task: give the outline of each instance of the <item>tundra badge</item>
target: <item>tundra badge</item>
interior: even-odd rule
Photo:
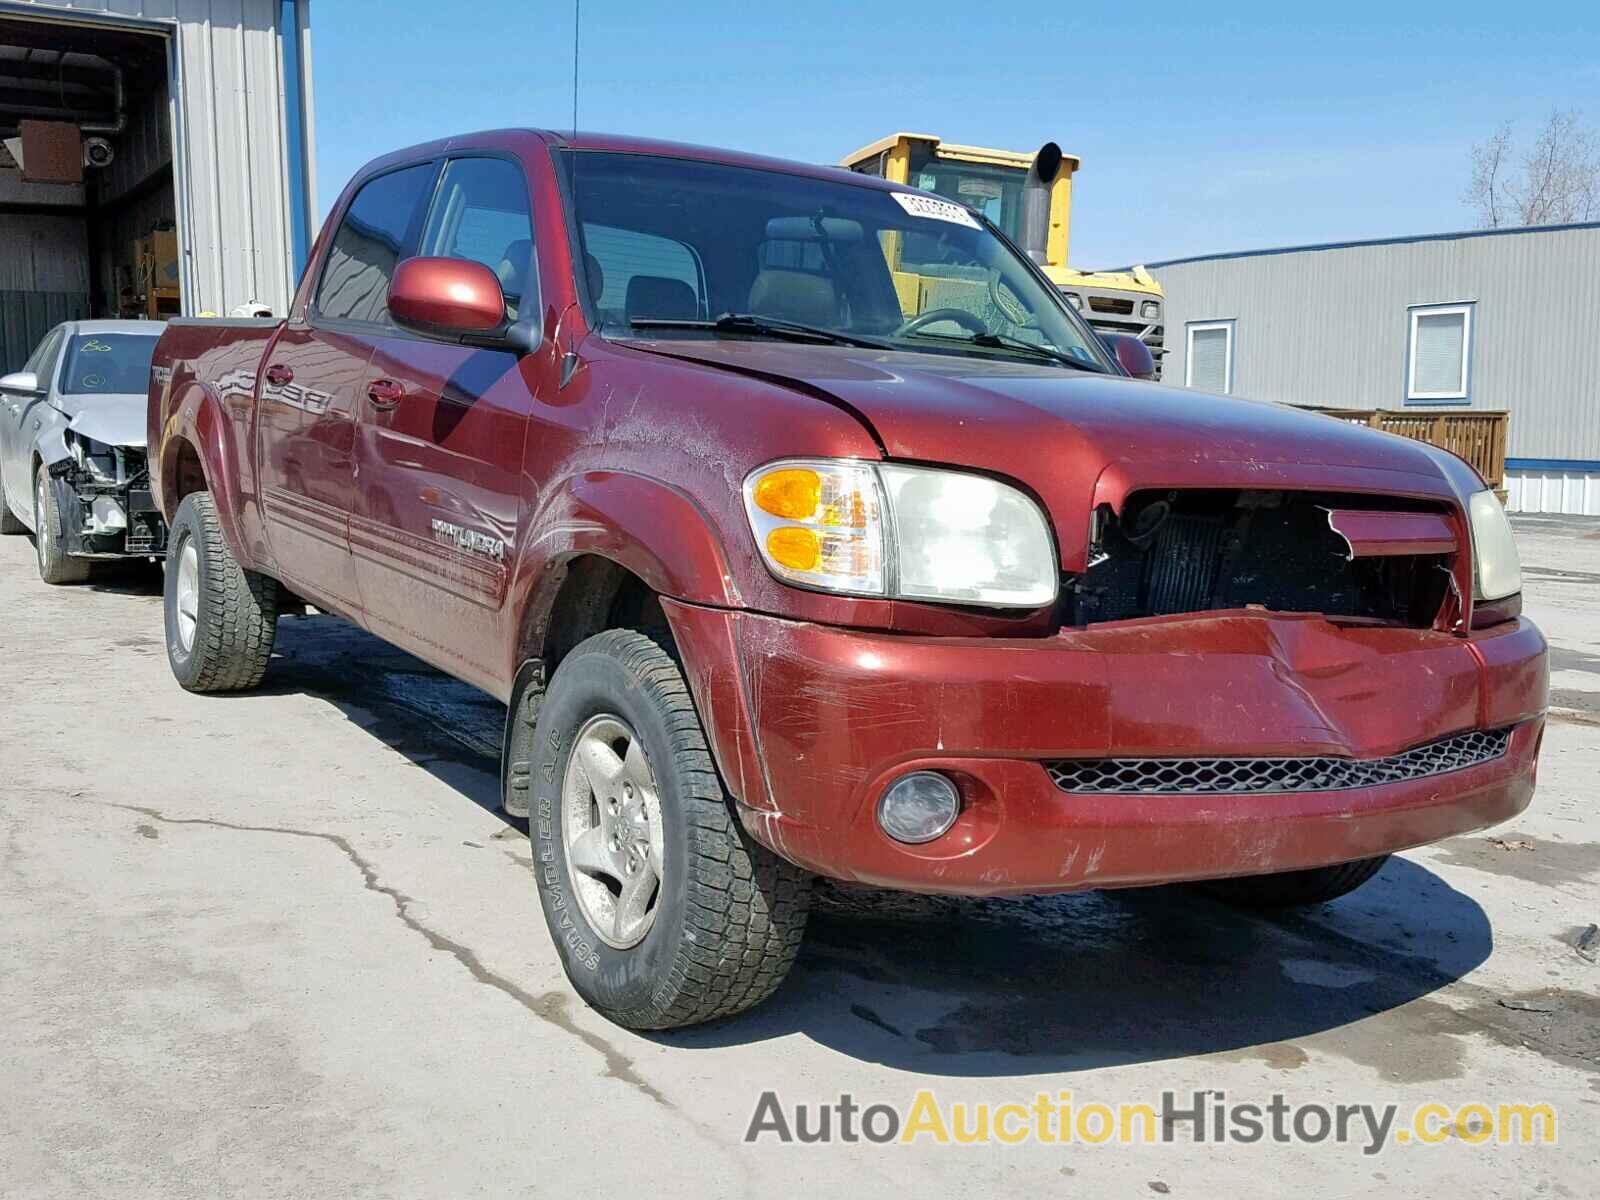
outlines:
[[[444,535],[454,542],[458,549],[480,553],[498,561],[503,561],[505,554],[505,542],[475,530],[471,530],[434,517],[431,522],[432,529],[435,535]]]

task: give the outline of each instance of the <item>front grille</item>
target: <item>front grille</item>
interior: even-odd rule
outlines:
[[[1043,764],[1058,788],[1073,794],[1228,794],[1321,792],[1372,787],[1437,776],[1500,758],[1508,751],[1511,729],[1456,734],[1385,758],[1353,759],[1335,757],[1167,759],[1141,758],[1053,760]]]
[[[1133,300],[1090,295],[1087,299],[1091,309],[1096,312],[1121,315],[1131,315],[1135,309]]]

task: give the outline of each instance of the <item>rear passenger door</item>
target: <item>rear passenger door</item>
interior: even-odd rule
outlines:
[[[500,629],[521,495],[521,468],[531,392],[544,384],[534,363],[508,351],[469,347],[390,328],[377,337],[358,411],[356,461],[359,480],[351,518],[351,543],[357,579],[371,629],[460,677],[492,690],[502,682],[505,639]],[[539,312],[528,182],[522,164],[510,158],[484,154],[450,158],[443,167],[415,253],[476,261],[497,272],[511,319]]]
[[[355,488],[355,421],[375,344],[393,327],[386,304],[396,264],[411,254],[438,166],[430,160],[387,171],[363,183],[342,215],[309,306],[289,318],[268,355],[258,401],[260,491],[267,533],[281,578],[302,593],[351,617],[361,617],[363,606],[350,553],[349,526]]]

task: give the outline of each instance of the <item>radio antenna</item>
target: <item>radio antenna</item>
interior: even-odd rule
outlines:
[[[578,126],[579,51],[579,39],[581,19],[581,0],[574,0],[573,66],[572,133],[576,141]]]

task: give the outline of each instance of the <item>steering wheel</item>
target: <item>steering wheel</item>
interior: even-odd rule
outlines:
[[[914,317],[904,323],[896,333],[901,336],[917,332],[929,325],[945,320],[952,321],[974,334],[989,333],[989,326],[978,316],[964,309],[947,307],[930,310]]]

